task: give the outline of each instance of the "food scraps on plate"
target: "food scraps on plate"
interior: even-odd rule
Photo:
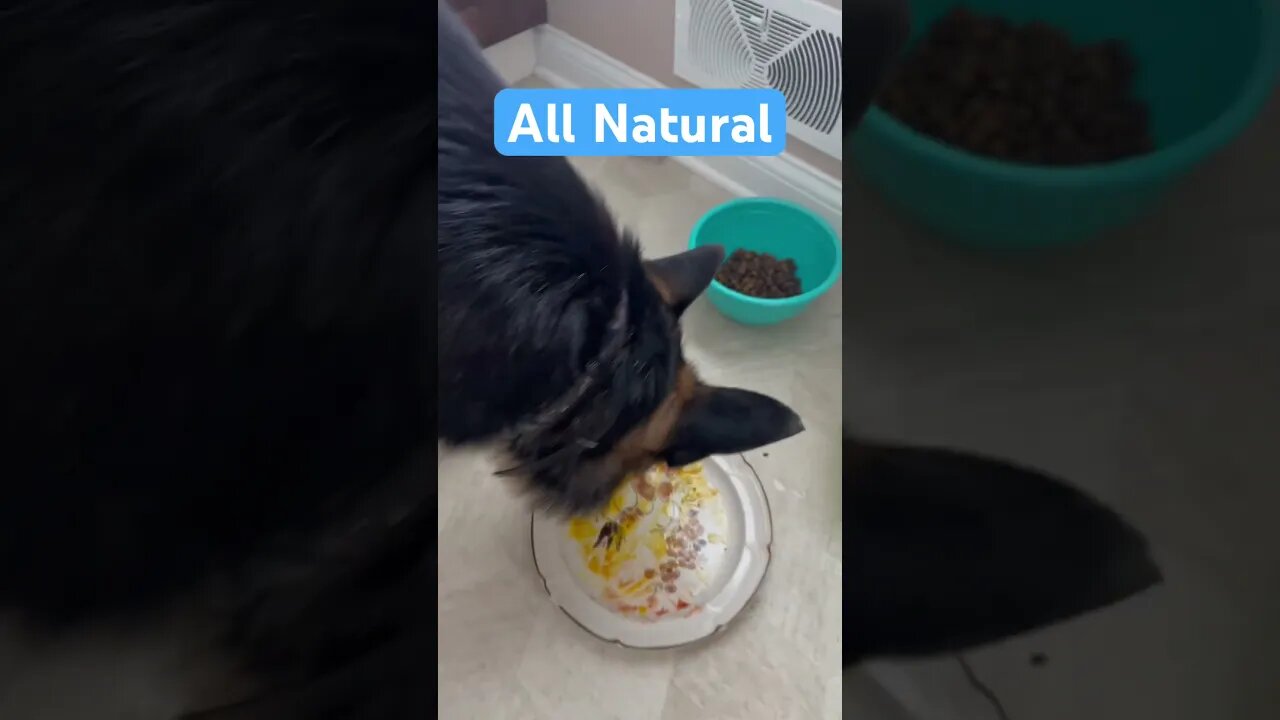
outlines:
[[[613,611],[645,622],[694,615],[701,609],[696,598],[707,587],[709,570],[726,549],[726,514],[718,491],[709,485],[699,463],[674,469],[662,464],[628,477],[614,494],[605,510],[593,516],[572,518],[566,531],[580,550],[581,562],[578,571],[597,592],[595,600]]]

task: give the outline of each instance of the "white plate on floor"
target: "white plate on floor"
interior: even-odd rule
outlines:
[[[728,458],[714,457],[687,468],[649,470],[643,482],[628,482],[614,497],[607,509],[594,516],[569,520],[540,513],[533,515],[531,533],[535,564],[550,597],[575,622],[598,638],[630,648],[667,648],[708,638],[726,625],[747,605],[761,584],[769,563],[772,531],[768,501],[760,482],[741,457]],[[617,532],[602,531],[611,520]]]

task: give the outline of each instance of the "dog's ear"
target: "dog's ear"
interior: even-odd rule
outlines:
[[[785,439],[804,430],[803,424],[797,414],[784,404],[767,396],[746,390],[703,386],[685,406],[674,426],[662,458],[670,466],[683,466],[711,455],[745,451]]]
[[[1117,603],[1162,581],[1144,537],[1112,511],[1053,477],[995,460],[944,450],[867,445],[846,439],[844,464],[847,542],[844,569],[844,665],[872,657],[926,655],[957,651],[1006,638]]]
[[[702,246],[679,254],[645,262],[645,266],[650,278],[666,303],[678,317],[708,286],[725,258],[724,249],[719,246]]]

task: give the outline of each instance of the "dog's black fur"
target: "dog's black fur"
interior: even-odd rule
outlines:
[[[49,630],[107,618],[142,620],[193,597],[225,626],[225,646],[259,684],[201,718],[400,718],[429,716],[435,692],[425,675],[434,646],[434,479],[428,466],[434,411],[441,416],[436,438],[461,443],[492,441],[508,450],[517,471],[549,502],[571,509],[598,504],[626,470],[658,459],[678,463],[778,440],[801,429],[793,412],[763,395],[701,385],[680,355],[679,316],[709,280],[721,256],[710,250],[647,263],[562,159],[501,159],[493,152],[488,104],[498,86],[471,39],[441,6],[434,20],[421,2],[316,0],[257,3],[232,0],[9,0],[0,6],[0,363],[0,569],[0,606],[19,609]],[[854,654],[929,652],[990,640],[1116,600],[1152,578],[1140,538],[1090,503],[1066,502],[1045,478],[1031,478],[1040,495],[1018,496],[1014,483],[982,482],[990,467],[954,457],[884,449],[846,470],[858,535],[847,600],[872,588],[878,602],[847,606],[847,627],[875,629]],[[974,611],[984,596],[958,580],[942,589],[969,592],[964,610],[922,624],[948,595],[928,595],[937,549],[918,538],[968,550],[953,557],[1008,595],[1021,582],[1064,591],[1068,602],[1031,592],[1029,610]],[[1011,520],[1028,507],[1065,518],[1057,559],[1075,569],[1067,576],[1020,555],[992,566],[982,551],[991,542],[1026,541],[1031,529]],[[912,508],[955,508],[960,486],[988,521],[932,531]],[[1103,582],[1086,559],[1118,556],[1125,582]],[[438,297],[429,222],[437,213]],[[425,83],[437,67],[439,106]],[[1105,527],[1104,545],[1080,534]]]
[[[493,97],[503,86],[484,62],[476,43],[451,13],[442,13],[439,35],[439,358],[440,437],[455,444],[501,439],[516,467],[545,501],[576,511],[603,503],[626,471],[642,468],[656,460],[683,465],[713,453],[736,452],[781,439],[800,431],[799,419],[780,403],[753,393],[679,382],[687,368],[681,352],[679,316],[711,279],[723,256],[719,250],[693,251],[660,261],[643,262],[637,247],[563,158],[507,158],[493,150]]]
[[[0,330],[0,420],[4,498],[0,505],[0,606],[19,608],[51,630],[115,616],[140,621],[193,594],[231,622],[230,644],[267,683],[301,683],[376,658],[386,681],[359,691],[407,708],[428,702],[392,679],[430,656],[429,574],[434,566],[434,479],[430,474],[435,277],[431,238],[436,112],[428,78],[436,62],[430,38],[437,21],[419,2],[305,2],[10,0],[0,15]],[[389,654],[415,639],[412,665],[397,665]]]
[[[427,714],[433,694],[418,679],[433,649],[434,491],[428,461],[436,399],[442,440],[503,444],[544,499],[566,508],[586,508],[606,497],[627,470],[658,459],[686,460],[778,440],[801,429],[794,412],[761,395],[700,385],[681,357],[678,315],[709,281],[721,255],[711,250],[647,264],[563,160],[504,160],[493,151],[488,107],[498,87],[474,43],[449,13],[395,0],[251,3],[229,0],[9,1],[0,10],[0,329],[6,341],[0,364],[4,502],[0,504],[0,606],[19,609],[49,630],[106,618],[144,619],[192,596],[228,623],[227,642],[263,692],[210,717],[415,717]],[[440,290],[438,297],[430,221],[436,211]],[[439,105],[428,85],[438,55]]]
[[[426,38],[435,21],[412,3],[93,2],[44,0],[7,5],[0,26],[0,143],[0,316],[6,348],[0,355],[6,502],[0,504],[0,562],[6,570],[0,597],[62,618],[162,597],[256,553],[269,533],[312,531],[328,522],[326,508],[401,468],[430,435],[434,275],[429,245],[435,114],[427,93],[412,93],[435,63]]]
[[[962,651],[1050,625],[1115,604],[1159,583],[1162,577],[1144,537],[1111,510],[1052,476],[996,459],[951,450],[877,444],[846,437],[844,447],[847,502],[844,577],[844,664],[877,657],[905,657]]]

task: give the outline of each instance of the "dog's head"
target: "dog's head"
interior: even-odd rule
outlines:
[[[598,360],[590,365],[579,386],[527,426],[517,430],[511,449],[517,463],[510,473],[522,475],[547,505],[575,513],[603,506],[627,474],[661,462],[674,466],[687,465],[714,454],[741,452],[791,437],[804,429],[798,414],[777,400],[749,390],[706,385],[682,355],[680,317],[709,284],[725,256],[720,247],[705,247],[641,264],[618,308]]]

